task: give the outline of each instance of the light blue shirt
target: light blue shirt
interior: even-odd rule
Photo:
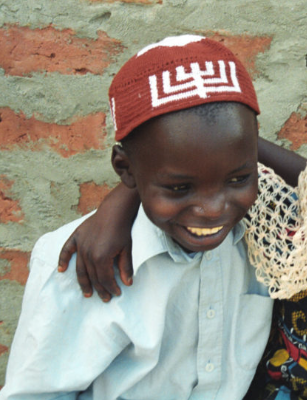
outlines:
[[[89,300],[83,297],[76,278],[75,257],[64,275],[57,272],[58,253],[67,238],[83,219],[78,220],[42,237],[33,250],[31,261],[31,273],[26,287],[21,316],[12,347],[8,367],[6,384],[0,394],[0,400],[48,400],[52,399],[71,400],[75,399],[84,400],[241,400],[247,391],[265,347],[269,336],[273,301],[268,296],[267,289],[256,280],[254,270],[248,261],[245,242],[242,238],[244,233],[243,223],[238,224],[219,247],[212,251],[188,255],[163,232],[149,221],[141,208],[132,231],[133,247],[134,283],[132,287],[121,285],[122,295],[107,304],[103,303],[96,293]]]

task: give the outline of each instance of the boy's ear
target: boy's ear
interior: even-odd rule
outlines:
[[[111,159],[112,165],[115,171],[120,177],[122,182],[129,188],[134,188],[136,187],[136,183],[131,168],[131,163],[126,153],[123,148],[119,145],[114,145],[113,147]]]

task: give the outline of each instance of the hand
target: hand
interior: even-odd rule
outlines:
[[[90,297],[95,289],[103,301],[107,302],[111,299],[112,295],[120,295],[121,291],[114,277],[114,261],[116,258],[121,279],[124,284],[128,286],[132,284],[132,278],[133,272],[131,256],[131,228],[139,203],[138,195],[133,191],[120,185],[104,199],[96,213],[83,222],[73,233],[68,239],[62,249],[59,258],[59,263],[58,272],[66,272],[69,262],[73,253],[77,252],[76,270],[79,284],[85,297]]]

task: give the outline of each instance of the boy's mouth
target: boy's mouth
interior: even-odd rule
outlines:
[[[203,236],[207,236],[212,235],[217,233],[223,229],[223,226],[218,226],[220,227],[208,228],[189,227],[186,227],[187,230],[194,235],[199,236],[197,237]]]

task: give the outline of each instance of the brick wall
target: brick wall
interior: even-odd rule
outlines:
[[[223,42],[233,50],[244,63],[254,79],[262,113],[259,119],[261,134],[271,140],[307,155],[307,71],[305,57],[307,50],[307,17],[300,11],[306,7],[305,0],[273,1],[256,0],[252,2],[218,0],[91,0],[38,0],[31,2],[20,0],[0,0],[0,264],[0,387],[3,382],[9,349],[18,318],[24,285],[28,274],[27,265],[32,247],[39,236],[95,208],[117,181],[109,163],[112,132],[108,110],[107,89],[114,74],[122,63],[143,46],[173,34],[192,33],[210,36]]]

